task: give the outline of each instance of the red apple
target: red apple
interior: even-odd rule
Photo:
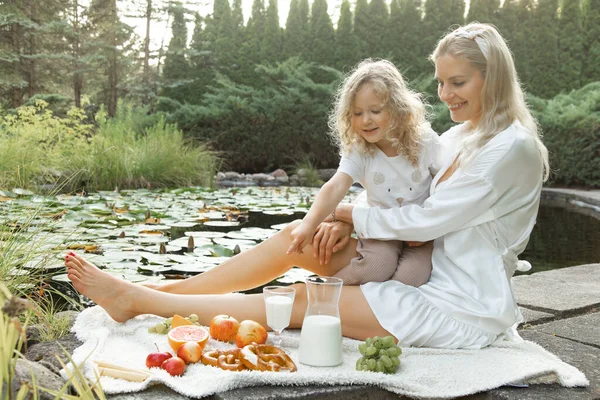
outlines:
[[[186,364],[195,363],[199,361],[202,355],[202,346],[196,342],[189,341],[184,344],[178,349],[177,353],[177,357],[181,358]]]
[[[172,357],[162,362],[161,368],[165,370],[172,376],[178,376],[182,375],[185,371],[186,367],[184,360],[178,357]]]
[[[148,355],[146,359],[146,365],[148,368],[157,367],[161,367],[164,361],[172,357],[172,354],[168,352],[153,352]]]
[[[263,344],[266,342],[268,335],[266,329],[262,325],[255,321],[251,320],[245,320],[240,323],[238,331],[235,338],[235,342],[237,347],[241,348],[255,341],[258,344]]]
[[[240,323],[233,317],[226,315],[217,315],[211,320],[210,327],[210,336],[214,339],[226,342],[233,343],[235,339]]]

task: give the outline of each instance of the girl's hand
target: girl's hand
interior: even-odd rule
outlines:
[[[310,226],[307,223],[303,222],[295,228],[290,234],[291,242],[292,242],[290,246],[286,252],[288,255],[294,252],[303,253],[303,248],[311,242],[315,229]]]
[[[339,221],[337,222],[324,222],[319,225],[313,238],[312,247],[313,245],[313,257],[319,259],[321,265],[329,263],[333,254],[344,248],[349,242],[354,227],[350,224]]]

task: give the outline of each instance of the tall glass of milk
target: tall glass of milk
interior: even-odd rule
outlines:
[[[266,310],[267,325],[273,330],[274,334],[272,341],[276,347],[281,347],[281,333],[290,323],[295,295],[295,290],[293,287],[281,286],[268,286],[263,288],[263,292]]]
[[[302,326],[299,353],[299,361],[303,364],[314,366],[335,366],[342,363],[342,338],[341,325],[338,305],[343,283],[342,279],[331,277],[307,277],[306,282],[308,305]]]

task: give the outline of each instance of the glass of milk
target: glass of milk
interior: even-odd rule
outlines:
[[[306,282],[308,305],[302,325],[299,352],[299,359],[300,363],[312,366],[336,366],[342,364],[342,334],[338,303],[341,293],[343,280],[335,277],[307,277]]]
[[[277,347],[281,347],[281,333],[290,323],[291,316],[295,294],[295,290],[293,287],[285,286],[268,286],[263,288],[263,292],[266,309],[267,324],[273,331],[274,335],[272,338],[273,345]]]

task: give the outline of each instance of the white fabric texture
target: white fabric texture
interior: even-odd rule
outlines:
[[[367,199],[370,206],[386,208],[392,208],[410,204],[422,204],[429,195],[430,185],[432,178],[439,170],[442,164],[442,158],[445,153],[439,137],[430,127],[423,127],[422,142],[417,166],[412,165],[403,155],[389,157],[377,147],[373,154],[362,154],[356,148],[347,154],[343,154],[337,171],[346,173],[356,182],[360,183],[367,192]]]
[[[422,206],[410,205],[399,208],[385,210],[375,207],[355,206],[353,212],[354,227],[359,237],[387,240],[393,239],[400,240],[434,241],[432,260],[433,269],[429,282],[415,289],[397,282],[371,283],[362,286],[362,290],[383,327],[406,344],[431,347],[437,347],[446,342],[448,333],[431,321],[424,328],[422,316],[415,317],[415,312],[439,314],[459,323],[466,329],[473,328],[471,333],[482,332],[480,342],[485,343],[487,335],[510,334],[512,327],[522,319],[509,281],[517,267],[517,257],[525,248],[537,215],[542,183],[542,163],[533,138],[520,123],[516,122],[488,142],[469,165],[459,167],[450,178],[437,186],[438,181],[456,157],[464,132],[463,124],[442,135],[441,139],[449,153],[445,165],[432,180],[431,195]],[[473,347],[475,342],[466,337],[468,343],[454,343],[451,347]],[[410,336],[416,331],[431,328],[428,332],[416,332],[419,336]],[[447,324],[447,330],[454,330],[454,324]]]
[[[558,382],[565,387],[588,386],[589,382],[582,372],[562,361],[536,344],[529,342],[500,342],[481,350],[460,350],[417,348],[404,348],[401,357],[401,369],[394,375],[355,371],[355,364],[360,355],[357,349],[359,341],[343,338],[343,364],[337,367],[311,367],[298,363],[299,330],[283,331],[282,346],[297,364],[298,371],[294,373],[254,372],[230,372],[199,364],[190,364],[182,377],[172,377],[156,367],[150,370],[153,374],[147,381],[138,383],[102,376],[100,383],[106,393],[123,393],[140,391],[155,383],[161,383],[186,396],[198,398],[238,388],[265,385],[295,386],[316,385],[375,385],[399,394],[420,398],[451,398],[489,390],[506,384],[530,380]],[[148,315],[139,316],[122,324],[113,321],[100,306],[85,309],[78,317],[72,330],[83,344],[74,351],[73,360],[81,367],[88,378],[94,380],[92,360],[101,360],[133,368],[145,369],[145,360],[148,353],[156,351],[154,343],[163,351],[170,350],[166,335],[149,334],[146,329],[165,319]],[[206,349],[223,348],[231,345],[209,339]]]

